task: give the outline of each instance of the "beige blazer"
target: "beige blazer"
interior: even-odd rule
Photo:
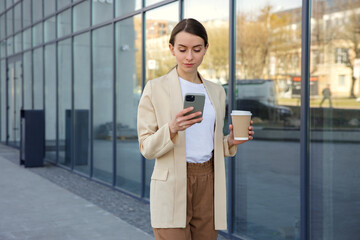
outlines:
[[[149,81],[146,85],[139,103],[138,112],[138,120],[137,125],[140,150],[144,157],[148,159],[156,159],[154,168],[151,179],[150,190],[150,201],[151,223],[153,228],[185,228],[186,222],[186,214],[187,174],[185,144],[185,131],[180,131],[171,141],[168,123],[174,118],[177,113],[183,109],[183,102],[179,79],[176,69],[176,67],[167,74],[159,78]],[[227,227],[226,202],[226,185],[224,156],[234,156],[236,152],[236,145],[229,149],[226,137],[223,136],[223,129],[225,113],[225,103],[226,95],[224,90],[221,86],[206,80],[201,77],[210,99],[215,109],[216,115],[216,123],[214,137],[214,201],[215,229],[224,231]]]

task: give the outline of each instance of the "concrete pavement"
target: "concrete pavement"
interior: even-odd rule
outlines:
[[[114,239],[139,240],[154,239],[151,235],[135,227],[88,201],[78,196],[23,167],[3,157],[0,150],[0,239],[3,240],[71,240],[110,240]]]

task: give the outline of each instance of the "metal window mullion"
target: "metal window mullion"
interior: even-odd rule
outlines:
[[[301,58],[302,56],[301,65],[301,114],[300,137],[300,219],[300,240],[310,240],[310,152],[309,154],[310,144],[309,142],[310,138],[310,102],[309,95],[310,91],[309,87],[310,69],[309,63],[310,61],[310,34],[311,0],[302,0],[302,31]]]
[[[71,109],[70,113],[72,117],[71,118],[71,123],[70,121],[72,132],[71,130],[70,136],[71,134],[70,141],[70,154],[71,170],[75,171],[74,170],[75,160],[75,153],[74,149],[75,139],[75,93],[75,88],[74,69],[74,37],[70,37],[70,44],[71,44],[70,48],[71,54],[70,52],[71,64]],[[89,129],[86,130],[89,131]]]
[[[146,81],[146,63],[145,65],[146,57],[145,41],[146,29],[146,17],[145,12],[142,12],[142,56],[142,73],[141,71],[142,77],[142,92],[144,88]],[[141,155],[141,186],[140,197],[143,199],[145,197],[146,179],[146,161],[143,155]],[[142,1],[143,7],[145,6],[145,0]]]
[[[59,119],[59,95],[60,97],[59,90],[59,79],[58,75],[59,71],[58,66],[58,57],[59,53],[58,52],[59,46],[59,42],[53,44],[55,44],[55,84],[56,88],[55,93],[56,97],[55,102],[56,114],[55,112],[56,118],[56,157],[55,161],[57,165],[59,161]]]
[[[90,33],[90,40],[89,38],[90,44],[90,88],[90,178],[93,178],[93,168],[94,164],[93,149],[93,125],[93,70],[92,66],[93,60],[93,36],[93,30],[91,30]]]
[[[233,108],[233,95],[236,66],[235,65],[236,57],[235,53],[236,49],[236,27],[235,23],[236,15],[236,5],[235,0],[230,0],[229,5],[229,65],[229,71],[228,94],[228,121],[231,122],[231,116],[230,114]],[[234,227],[233,223],[234,217],[234,205],[235,201],[234,197],[235,185],[235,157],[231,157],[229,162],[228,183],[229,187],[228,210],[228,234],[231,235],[234,231]]]
[[[113,21],[112,25],[112,29],[113,39],[112,37],[113,43],[112,42],[113,50],[113,56],[112,54],[113,60],[113,69],[112,73],[113,81],[113,186],[115,186],[116,185],[117,165],[116,159],[117,155],[116,149],[117,141],[117,129],[116,127],[117,123],[117,119],[116,112],[117,114],[116,107],[116,91],[117,87],[116,82],[116,68],[115,70],[116,62],[116,44],[115,37],[116,39],[115,28],[115,24]]]

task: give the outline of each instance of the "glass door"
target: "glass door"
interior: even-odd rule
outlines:
[[[22,107],[22,89],[23,83],[22,78],[23,80],[22,71],[22,61],[21,54],[10,58],[8,58],[7,65],[7,124],[8,122],[7,131],[7,141],[8,145],[11,145],[16,147],[20,147],[20,111]]]

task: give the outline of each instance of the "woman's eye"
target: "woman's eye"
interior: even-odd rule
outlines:
[[[187,50],[182,49],[178,50],[181,52],[185,52]]]
[[[200,52],[202,50],[200,49],[194,49],[195,52]]]

